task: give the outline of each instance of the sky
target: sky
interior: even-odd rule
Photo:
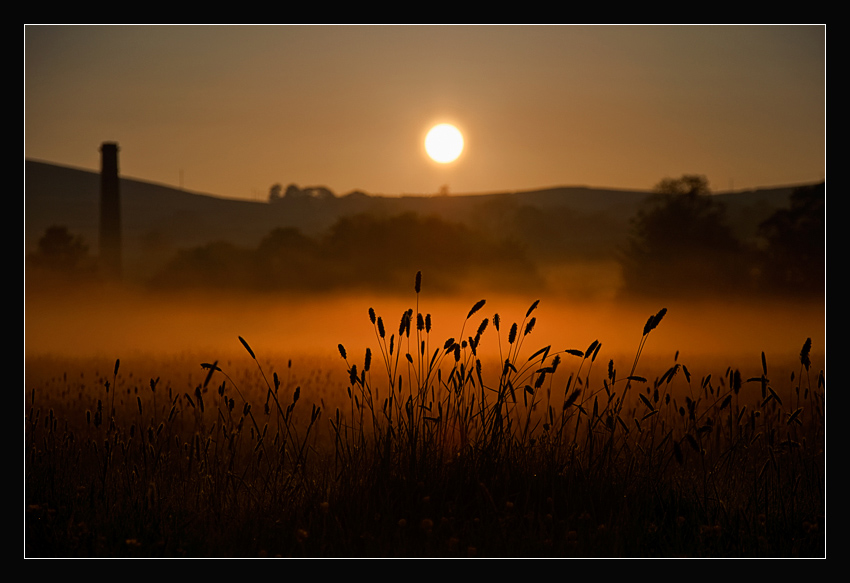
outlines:
[[[716,191],[809,183],[825,179],[825,26],[53,26],[24,26],[24,157],[98,171],[102,141],[119,143],[121,175],[224,197],[266,201],[271,185],[326,186],[339,195],[356,190],[385,195],[515,191],[564,185],[649,190],[663,178],[703,173]],[[448,165],[428,159],[423,143],[428,130],[437,123],[453,123],[464,133],[465,147],[460,157]]]

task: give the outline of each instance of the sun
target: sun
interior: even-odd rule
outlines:
[[[452,125],[443,123],[436,125],[429,131],[425,140],[425,148],[427,153],[434,161],[444,164],[449,163],[457,159],[460,155],[464,147],[464,140],[460,131]]]

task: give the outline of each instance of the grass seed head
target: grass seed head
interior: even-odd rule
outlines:
[[[487,301],[483,299],[481,300],[480,300],[472,307],[467,316],[467,320],[468,319],[483,307],[486,302]]]
[[[645,336],[651,331],[656,328],[667,312],[667,308],[662,308],[656,315],[650,316],[646,323],[644,328],[643,335]]]
[[[801,351],[800,356],[801,364],[808,370],[811,364],[809,354],[811,349],[812,343],[811,338],[807,338],[805,342]],[[117,363],[116,365],[116,372],[117,370]]]
[[[238,338],[242,344],[248,352],[252,359],[256,360],[255,354],[246,341],[240,336]]]
[[[479,326],[475,336],[479,337],[483,334],[486,329],[488,325],[489,321],[486,317]]]

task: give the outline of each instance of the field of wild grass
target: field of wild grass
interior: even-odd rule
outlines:
[[[340,346],[334,370],[290,362],[270,363],[252,348],[250,338],[239,338],[250,366],[213,361],[195,362],[193,375],[169,362],[150,363],[152,371],[127,373],[119,360],[105,369],[71,373],[48,359],[27,361],[25,418],[25,556],[42,557],[825,557],[825,384],[823,372],[811,363],[812,341],[801,337],[795,362],[772,363],[762,354],[754,376],[729,367],[696,377],[677,357],[648,376],[640,359],[665,321],[666,309],[648,314],[632,359],[603,361],[600,341],[572,349],[535,345],[536,301],[516,323],[491,314],[484,300],[472,305],[453,338],[434,337],[428,307],[420,304],[421,279],[417,274],[410,310],[386,316],[365,305],[363,322],[375,332],[369,346]]]

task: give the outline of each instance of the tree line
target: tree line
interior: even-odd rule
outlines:
[[[633,220],[628,244],[620,253],[625,290],[632,295],[670,296],[743,295],[758,294],[804,296],[823,295],[825,288],[825,183],[794,189],[789,208],[781,208],[759,225],[755,244],[744,243],[733,234],[727,222],[725,206],[713,196],[705,176],[685,175],[678,179],[665,179],[656,186],[655,191]]]
[[[207,287],[264,291],[319,291],[363,289],[391,292],[405,290],[411,271],[428,272],[432,290],[451,293],[470,281],[493,290],[534,292],[543,289],[546,269],[568,245],[595,259],[614,253],[622,268],[623,295],[660,297],[739,296],[762,294],[793,296],[822,296],[825,289],[825,183],[795,189],[787,208],[781,208],[759,225],[754,242],[740,241],[728,224],[725,205],[711,193],[706,177],[687,174],[679,178],[662,180],[631,222],[627,243],[617,248],[601,249],[597,257],[581,246],[587,232],[577,229],[582,221],[567,209],[547,211],[524,207],[514,210],[508,225],[488,229],[410,213],[394,216],[354,215],[341,218],[322,236],[311,237],[294,228],[278,228],[267,234],[256,248],[248,249],[223,241],[180,251],[149,282],[156,289],[174,289]],[[83,240],[59,225],[46,230],[35,251],[26,258],[27,270],[75,279],[96,277],[96,264]],[[556,241],[551,238],[558,225],[562,227]],[[553,251],[546,254],[547,241]]]

